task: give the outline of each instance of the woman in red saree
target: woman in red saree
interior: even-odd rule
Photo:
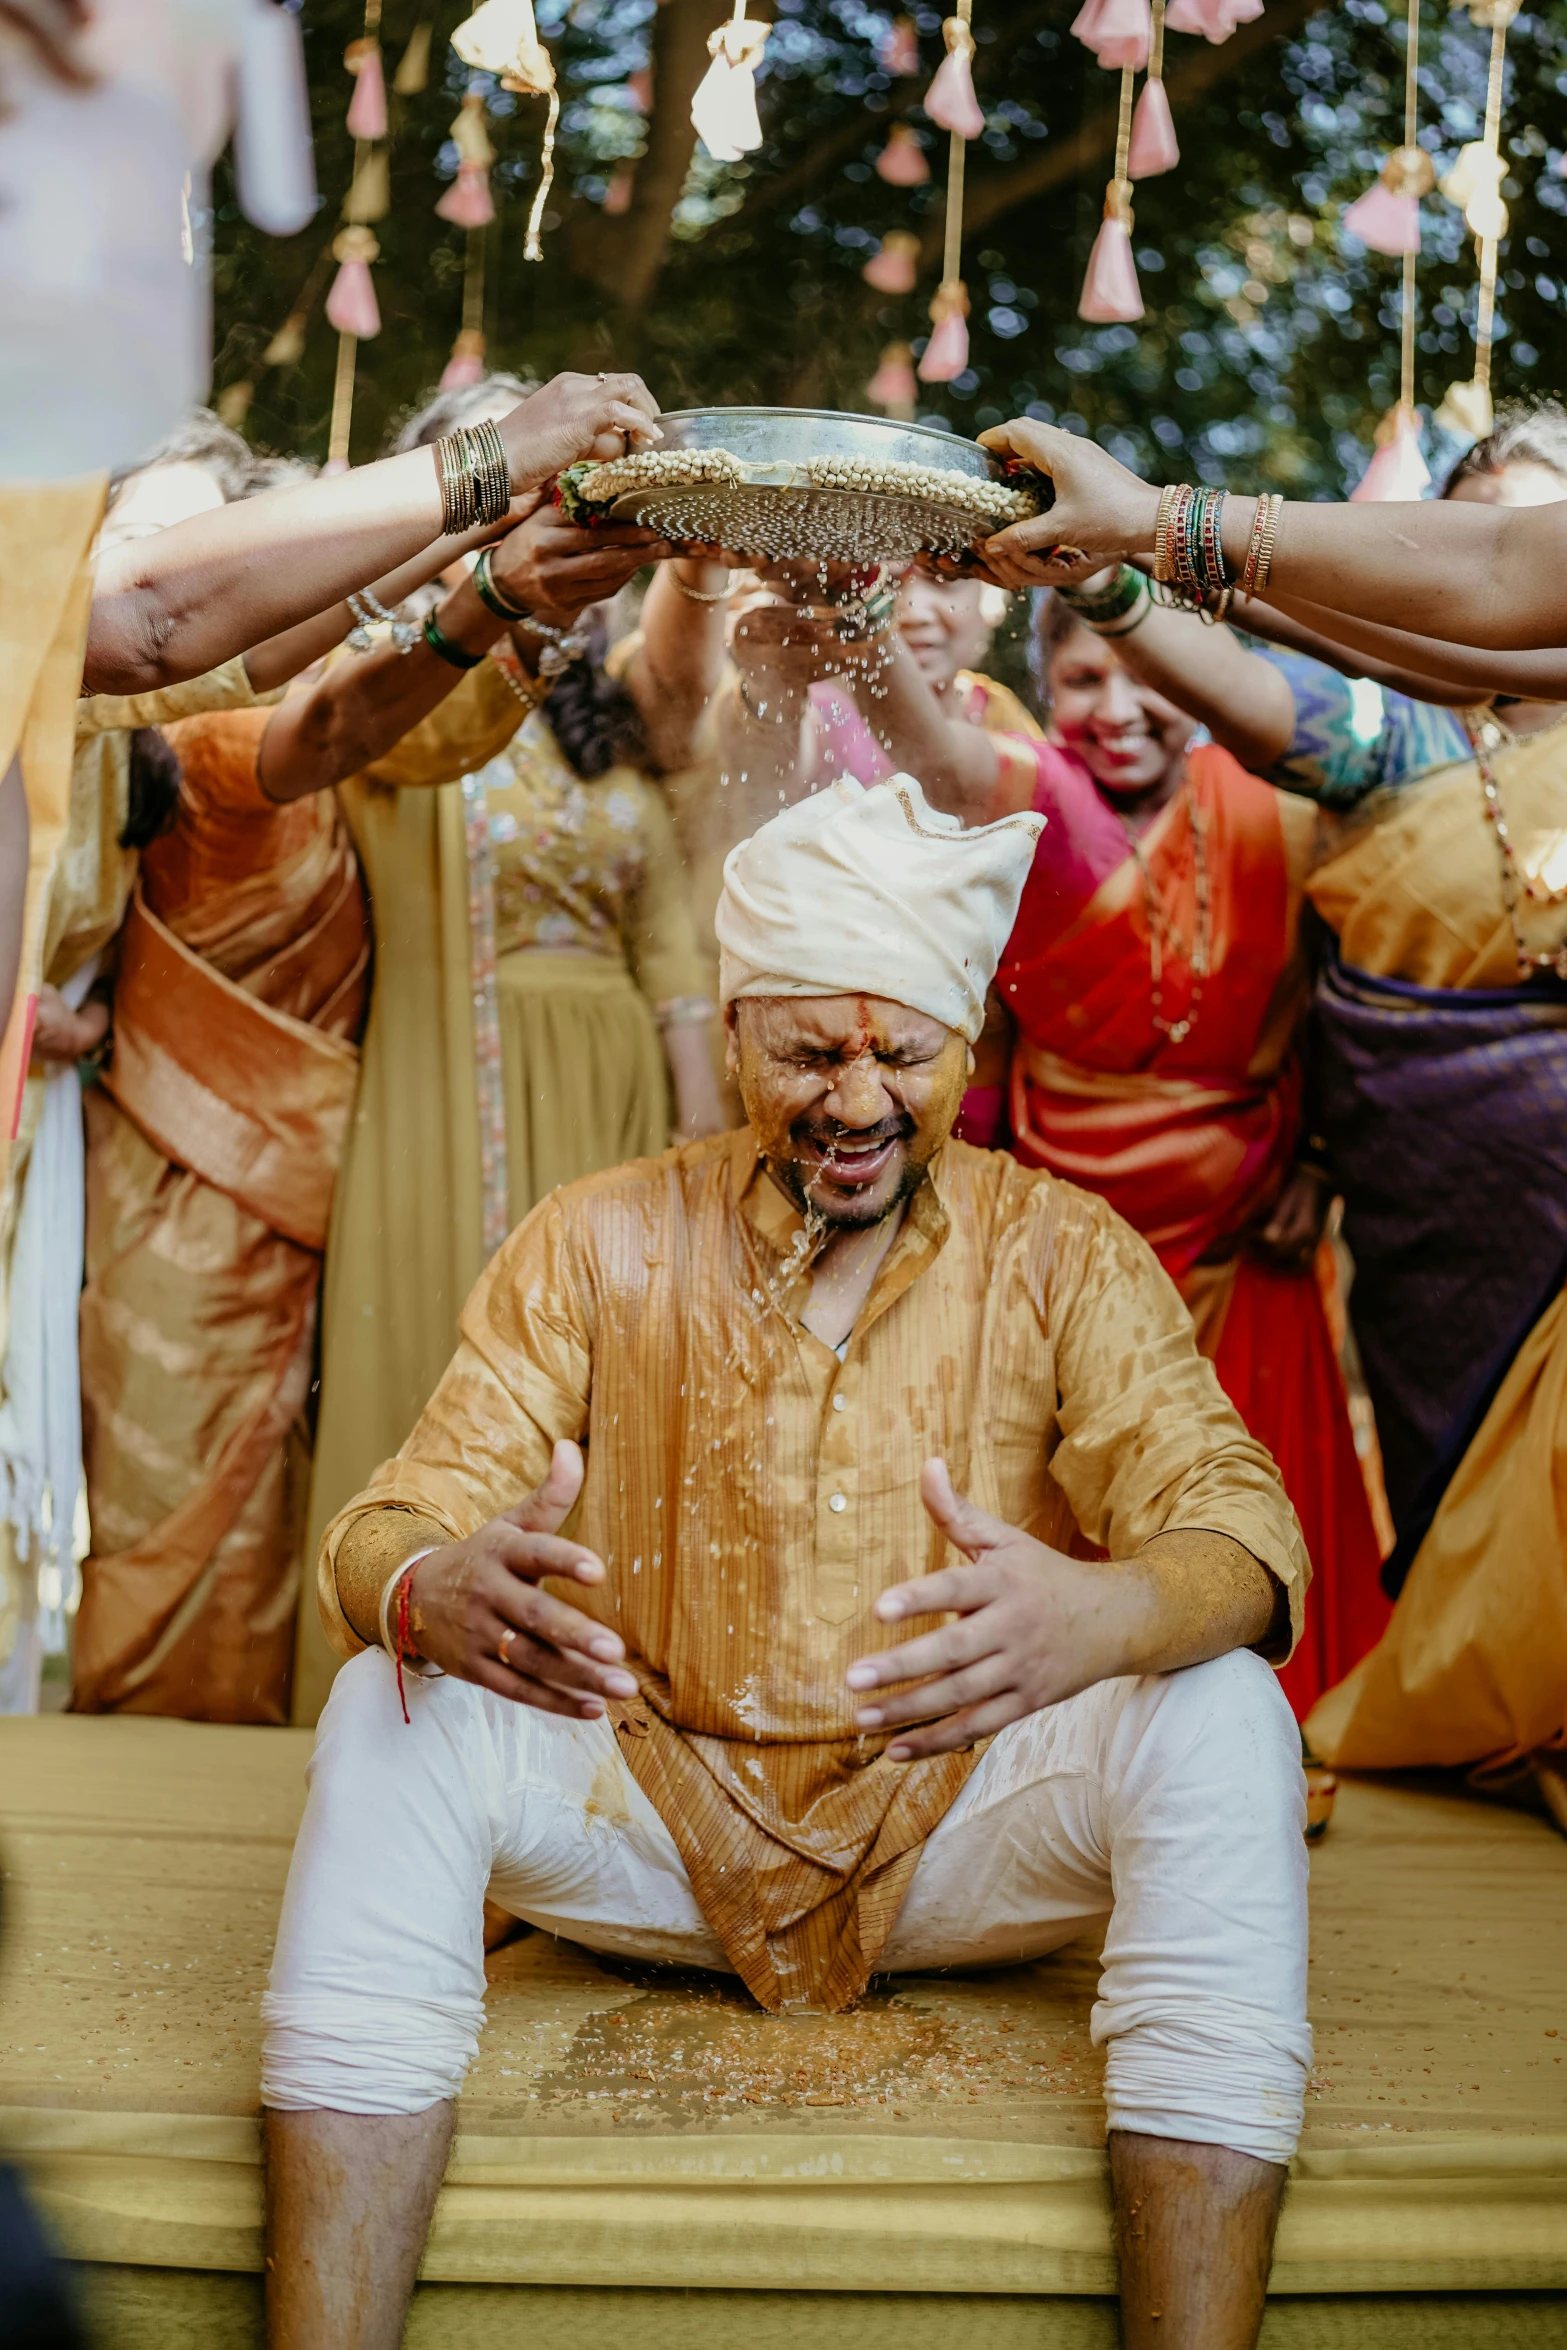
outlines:
[[[996,985],[1013,1029],[1005,1060],[969,1095],[963,1132],[1097,1192],[1146,1237],[1181,1290],[1226,1392],[1276,1460],[1304,1529],[1316,1572],[1306,1636],[1281,1678],[1298,1716],[1374,1644],[1386,1620],[1377,1541],[1313,1258],[1325,1201],[1319,1181],[1297,1164],[1303,1087],[1296,1039],[1307,988],[1298,924],[1316,817],[1211,744],[1190,748],[1191,719],[1129,674],[1112,648],[1051,597],[1039,616],[1039,653],[1049,686],[1055,739],[1001,762],[992,815],[1029,803],[1049,819]]]

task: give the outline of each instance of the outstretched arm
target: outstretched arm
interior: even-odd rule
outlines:
[[[258,771],[263,792],[274,802],[288,803],[330,788],[381,759],[447,698],[464,674],[432,650],[422,635],[405,654],[389,643],[336,662],[318,680],[289,697],[273,713],[262,741]],[[479,658],[500,638],[504,624],[483,606],[470,581],[466,580],[447,596],[434,615],[442,636],[458,650]]]
[[[624,671],[624,682],[636,701],[652,761],[664,773],[675,773],[695,763],[697,731],[722,678],[726,659],[724,632],[729,566],[685,550],[656,574],[642,607],[640,644]]]
[[[1251,771],[1264,771],[1287,752],[1297,724],[1294,697],[1288,681],[1272,663],[1243,647],[1228,628],[1208,626],[1196,614],[1155,605],[1130,632],[1109,639],[1126,668],[1209,729],[1215,739]]]
[[[1289,502],[1279,516],[1271,578],[1278,595],[1438,640],[1501,650],[1548,648],[1567,642],[1567,513],[1553,506],[1511,509],[1445,502],[1351,505]],[[984,444],[1000,455],[1016,455],[1053,477],[1057,498],[1048,513],[998,534],[983,550],[987,568],[1005,585],[1061,584],[1110,559],[1151,556],[1160,495],[1093,442],[1022,418],[983,434]],[[1245,561],[1254,508],[1252,499],[1235,497],[1223,509],[1224,552],[1232,572],[1239,574]],[[1049,560],[1058,545],[1080,550],[1084,560],[1063,565]]]
[[[415,558],[441,534],[443,515],[438,461],[434,449],[425,447],[346,474],[224,507],[112,551],[100,567],[85,664],[86,692],[144,692],[192,678],[334,606],[349,592]],[[656,404],[638,377],[562,375],[516,406],[499,424],[514,494],[528,492],[586,454],[607,456],[660,439]]]
[[[1311,653],[1350,676],[1362,676],[1419,700],[1459,707],[1469,706],[1500,693],[1545,701],[1567,699],[1567,651],[1556,648],[1505,652],[1446,642],[1351,617],[1299,599],[1271,596],[1265,605],[1241,598],[1231,612],[1237,624],[1269,641]]]

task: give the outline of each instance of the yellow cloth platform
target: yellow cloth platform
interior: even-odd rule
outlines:
[[[435,2342],[436,2285],[550,2288],[538,2304],[573,2306],[572,2287],[647,2291],[649,2307],[691,2311],[682,2287],[730,2296],[853,2292],[865,2296],[992,2296],[964,2333],[975,2343],[1108,2343],[1112,2290],[1099,2060],[1087,2037],[1095,1967],[1091,1947],[988,1977],[899,1979],[843,2018],[767,2017],[715,1978],[669,1979],[532,1935],[492,1959],[488,2019],[430,2245],[411,2343]],[[9,1875],[0,1999],[0,2145],[23,2161],[60,2245],[136,2301],[136,2271],[178,2272],[158,2323],[167,2342],[251,2341],[252,2330],[180,2330],[175,2303],[213,2271],[238,2279],[259,2268],[258,2006],[301,1793],[308,1733],[119,1717],[0,1720],[0,1846]],[[1276,2296],[1501,2295],[1521,2322],[1567,2282],[1567,1847],[1543,1822],[1452,1796],[1350,1781],[1313,1867],[1315,2074],[1272,2284]],[[1404,2342],[1384,2325],[1296,2334],[1271,2326],[1267,2341]],[[1409,2341],[1546,2342],[1529,2330],[1456,2333],[1434,2320]],[[1065,2297],[1048,2333],[1008,2330],[1036,2296]],[[643,2340],[707,2342],[683,2317]],[[514,2295],[455,2297],[494,2316]],[[531,2333],[536,2350],[569,2333]]]

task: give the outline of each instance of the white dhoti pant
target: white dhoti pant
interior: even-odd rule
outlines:
[[[1299,1735],[1271,1669],[1247,1652],[1165,1676],[1108,1680],[1000,1732],[925,1845],[878,1972],[1012,1964],[1041,1957],[1109,1916],[1092,2038],[1105,2046],[1108,2127],[1215,2144],[1286,2164],[1298,2139],[1312,2042],[1305,2018],[1307,1874]],[[455,2095],[476,2050],[484,1995],[483,1896],[542,1929],[605,1953],[717,1968],[729,1963],[698,1905],[671,1834],[625,1765],[611,1727],[540,1714],[457,1679],[410,1680],[405,1725],[390,1660],[369,1650],[340,1672],[319,1729],[264,2010],[263,2103],[278,2108],[409,2115]]]

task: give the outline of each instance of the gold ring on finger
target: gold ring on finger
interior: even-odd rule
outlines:
[[[504,1667],[510,1669],[509,1649],[515,1635],[515,1629],[508,1627],[499,1641],[497,1652],[498,1658]]]

